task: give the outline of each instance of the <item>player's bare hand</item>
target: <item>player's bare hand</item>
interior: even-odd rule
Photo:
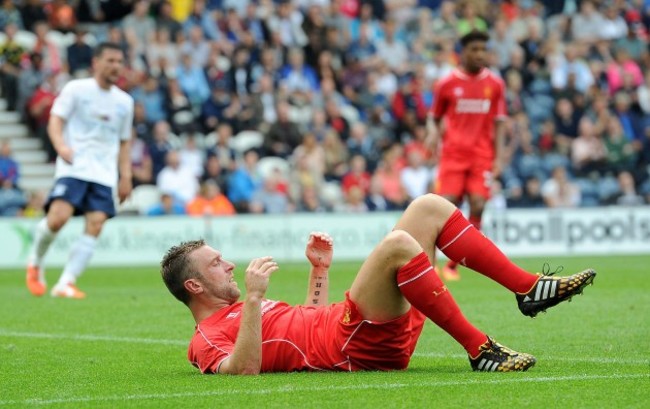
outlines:
[[[256,296],[263,299],[269,284],[269,279],[271,274],[278,270],[278,264],[269,256],[257,258],[251,260],[245,272],[245,282],[247,294]]]
[[[305,254],[312,266],[318,268],[323,268],[328,269],[331,264],[333,253],[333,239],[329,234],[321,232],[311,232],[307,244]]]
[[[73,164],[74,153],[73,149],[66,145],[63,145],[57,149],[57,153],[63,160],[69,164]]]
[[[132,183],[131,178],[123,177],[124,178],[120,178],[118,188],[118,194],[119,202],[122,203],[126,200],[131,193],[132,189]]]

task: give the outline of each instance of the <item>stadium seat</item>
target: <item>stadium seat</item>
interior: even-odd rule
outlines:
[[[20,45],[24,48],[29,51],[33,50],[36,44],[37,39],[35,34],[29,31],[20,30],[16,34],[14,40]]]
[[[288,178],[290,170],[290,165],[288,161],[282,158],[278,157],[264,157],[259,160],[257,168],[260,176],[264,179],[270,175],[274,171],[272,170],[278,169],[284,178]]]
[[[334,207],[339,204],[343,203],[344,195],[341,187],[338,182],[327,182],[322,185],[321,190],[321,197],[324,203],[329,207]]]
[[[359,122],[360,116],[358,110],[354,107],[350,105],[344,105],[340,107],[341,116],[343,116],[348,122],[351,125],[356,123]]]
[[[236,150],[237,152],[242,153],[252,148],[258,148],[262,146],[264,141],[264,137],[261,132],[250,130],[242,131],[230,139],[230,147]]]
[[[118,206],[118,213],[123,214],[138,214],[143,215],[147,213],[148,209],[160,201],[160,190],[154,185],[141,185],[134,188],[129,198],[125,202]]]

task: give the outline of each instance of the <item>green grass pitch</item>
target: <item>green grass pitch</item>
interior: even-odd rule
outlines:
[[[241,377],[200,375],[186,360],[186,346],[195,325],[188,310],[169,295],[159,277],[157,268],[92,268],[80,279],[80,286],[89,296],[83,301],[31,297],[25,288],[23,271],[0,271],[0,407],[177,408],[181,407],[312,408],[346,407],[353,408],[431,407],[490,408],[530,407],[535,408],[650,408],[650,256],[606,256],[551,259],[553,266],[563,264],[565,274],[590,266],[599,271],[594,286],[586,288],[585,294],[531,319],[519,314],[513,295],[482,276],[463,270],[463,280],[448,285],[469,320],[505,345],[536,355],[538,364],[526,373],[473,373],[461,348],[445,333],[428,323],[408,371],[383,373],[294,373]],[[305,298],[307,265],[283,265],[273,277],[267,297],[301,303]],[[330,301],[341,300],[359,265],[338,263],[331,270]],[[520,259],[516,262],[531,270],[540,270],[545,259]],[[47,278],[53,283],[60,271],[51,271]],[[242,286],[242,263],[236,273]]]

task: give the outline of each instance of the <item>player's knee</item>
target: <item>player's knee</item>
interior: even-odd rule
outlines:
[[[407,232],[403,230],[394,230],[385,237],[382,244],[394,254],[399,255],[403,254],[411,257],[415,254],[417,254],[423,250],[417,240]]]
[[[410,205],[416,210],[424,215],[437,216],[445,218],[455,210],[456,206],[449,200],[439,195],[431,193],[429,193],[416,198]]]
[[[101,233],[102,227],[103,229],[104,220],[88,220],[86,224],[86,229],[85,233],[89,235],[97,237]]]
[[[61,230],[68,220],[69,218],[64,214],[56,212],[50,212],[47,217],[47,223],[48,227],[51,231],[55,233]]]
[[[486,199],[482,197],[478,196],[473,196],[475,197],[470,197],[469,203],[470,205],[470,213],[474,216],[480,216],[483,212],[485,207],[486,201]]]

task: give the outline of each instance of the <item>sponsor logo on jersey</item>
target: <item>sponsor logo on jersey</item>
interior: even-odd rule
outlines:
[[[455,87],[453,90],[453,94],[458,97],[463,95],[463,91],[464,92],[462,87]]]
[[[233,313],[229,313],[226,317],[226,319],[233,319],[237,317],[240,313],[238,312],[231,312]]]
[[[261,314],[262,316],[269,311],[275,307],[278,303],[278,301],[268,300],[263,300],[261,306]]]
[[[456,107],[456,113],[484,114],[490,112],[491,100],[487,99],[460,98],[457,102]]]

